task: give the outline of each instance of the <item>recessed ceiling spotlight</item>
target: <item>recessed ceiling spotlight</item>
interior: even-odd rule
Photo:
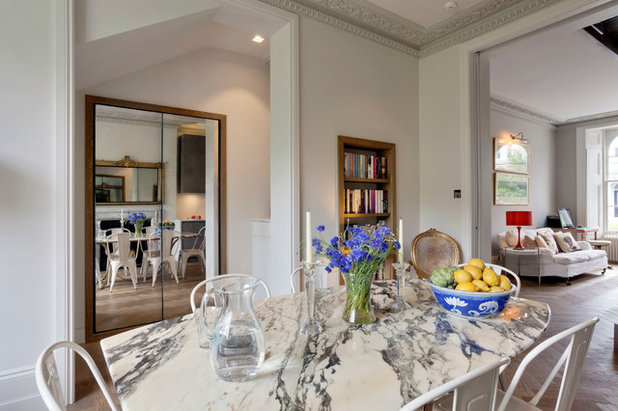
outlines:
[[[252,41],[256,43],[262,43],[264,41],[264,37],[263,37],[258,34],[257,34],[253,37]]]
[[[445,2],[444,9],[450,12],[454,11],[457,7],[457,3],[454,1],[450,1],[446,3]]]

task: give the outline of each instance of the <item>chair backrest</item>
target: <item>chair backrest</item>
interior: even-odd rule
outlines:
[[[130,254],[130,239],[131,233],[127,231],[110,234],[107,238],[108,241],[115,239],[117,243],[114,250],[117,251],[118,259],[120,261],[128,261]]]
[[[191,249],[204,251],[205,247],[205,233],[206,227],[204,226],[199,230],[192,247],[193,248]]]
[[[37,360],[35,372],[37,386],[43,400],[50,411],[66,410],[64,403],[64,398],[55,360],[54,355],[55,350],[61,348],[66,348],[78,353],[84,360],[90,369],[112,410],[117,410],[112,396],[101,374],[93,360],[86,350],[77,344],[69,341],[63,341],[53,344],[43,351]]]
[[[484,365],[475,369],[440,386],[420,396],[403,406],[399,411],[413,411],[418,409],[451,391],[454,391],[452,411],[465,410],[489,411],[494,409],[495,405],[499,373],[499,369],[510,361],[506,358],[499,361]]]
[[[485,266],[493,269],[496,274],[501,275],[505,275],[505,276],[509,275],[516,280],[516,289],[513,295],[516,299],[518,297],[521,289],[521,282],[519,276],[512,271],[502,266],[495,264],[489,264],[488,262]],[[457,267],[463,267],[468,264],[458,264]]]
[[[162,256],[163,258],[168,257],[172,255],[172,243],[174,236],[174,232],[171,230],[162,230]]]
[[[459,264],[461,254],[458,245],[455,240],[446,234],[432,228],[429,230],[416,236],[413,241],[411,247],[411,262],[419,278],[429,278],[434,269],[449,266],[453,266]]]
[[[519,366],[505,394],[498,410],[503,411],[507,409],[508,404],[519,381],[529,363],[542,352],[559,341],[571,337],[569,344],[563,354],[549,374],[546,380],[537,393],[529,402],[532,406],[537,404],[564,364],[564,369],[561,385],[555,408],[556,411],[567,411],[571,409],[581,374],[584,361],[587,354],[594,328],[599,320],[598,316],[559,333],[540,344],[528,353]]]
[[[240,278],[253,277],[245,274],[223,274],[218,276],[208,279],[202,281],[195,286],[192,291],[190,295],[190,301],[192,312],[196,312],[195,311],[197,307],[195,301],[195,296],[200,287],[204,287],[204,290],[206,290],[210,287],[220,288],[233,281]],[[266,295],[266,299],[271,297],[270,289],[264,281],[260,279],[259,281],[260,285],[264,288]]]

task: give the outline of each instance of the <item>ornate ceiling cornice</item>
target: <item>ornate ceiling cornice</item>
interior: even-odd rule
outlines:
[[[504,112],[510,115],[514,115],[525,119],[546,125],[555,126],[562,121],[540,113],[530,108],[524,107],[516,103],[492,96],[490,98],[490,108],[496,110]]]
[[[410,46],[401,41],[397,41],[362,27],[359,25],[348,22],[329,14],[325,13],[291,0],[259,0],[265,3],[293,13],[298,15],[307,17],[334,27],[373,41],[410,55],[418,57],[419,53],[418,49]]]
[[[364,0],[260,0],[266,3],[302,16],[310,18],[374,41],[414,56],[426,56],[462,42],[494,29],[561,0],[486,0],[448,19],[427,28],[393,14]]]

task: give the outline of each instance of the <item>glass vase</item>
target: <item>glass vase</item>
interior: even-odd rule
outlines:
[[[374,274],[372,273],[367,274],[353,273],[343,273],[346,289],[346,299],[342,319],[351,324],[366,324],[374,322],[376,319],[371,302],[371,287]]]
[[[143,223],[136,223],[134,224],[135,232],[136,236],[138,237],[142,237],[143,233]]]

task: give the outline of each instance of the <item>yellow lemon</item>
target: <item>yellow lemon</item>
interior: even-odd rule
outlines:
[[[477,258],[472,258],[474,259],[469,260],[467,264],[473,266],[474,266],[481,270],[481,271],[485,269],[485,265],[484,263],[481,259]]]
[[[499,279],[497,275],[494,271],[494,270],[490,268],[486,268],[483,273],[483,279],[490,287],[493,286],[497,286],[499,283]]]
[[[482,277],[482,271],[478,267],[471,265],[465,265],[463,269],[471,274],[474,280],[475,279],[480,280]]]
[[[474,292],[478,291],[478,288],[471,282],[463,282],[465,283],[461,283],[456,286],[456,290],[465,291],[469,291]]]
[[[473,278],[471,274],[464,270],[458,270],[453,273],[455,281],[459,284],[462,283],[471,282]]]
[[[510,282],[506,276],[502,275],[500,275],[499,278],[499,286],[506,291],[506,290],[510,290],[512,286]]]
[[[492,286],[489,290],[489,292],[501,292],[505,291],[502,287],[496,286]]]
[[[472,283],[480,289],[480,290],[484,292],[488,292],[490,289],[489,287],[484,281],[480,280],[473,280]]]

